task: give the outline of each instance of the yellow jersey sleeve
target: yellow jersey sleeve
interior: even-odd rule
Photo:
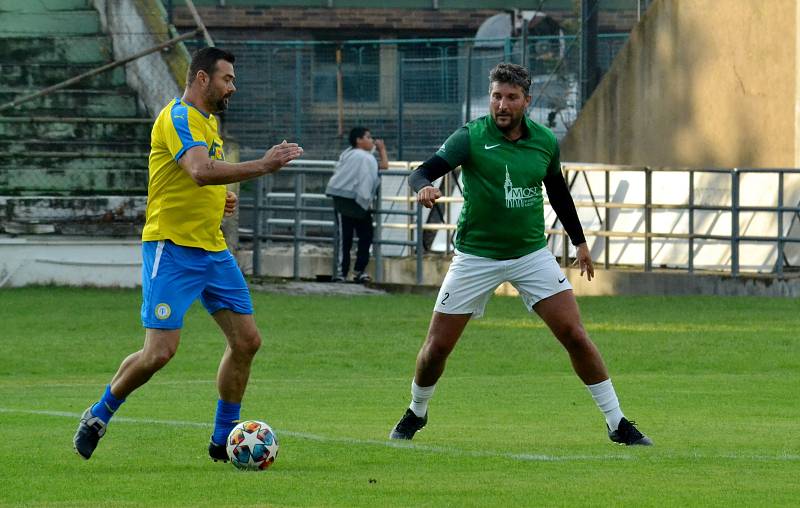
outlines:
[[[151,134],[151,150],[149,160],[148,200],[146,214],[146,222],[142,235],[143,241],[170,240],[179,245],[200,248],[210,251],[226,250],[226,245],[220,227],[224,210],[226,187],[221,185],[198,186],[177,162],[187,150],[197,146],[205,147],[211,159],[224,159],[222,140],[217,131],[217,121],[213,115],[206,115],[193,106],[176,98],[161,111],[154,124]]]
[[[170,109],[169,116],[169,121],[165,122],[165,128],[164,137],[167,148],[176,162],[187,150],[195,146],[209,146],[206,140],[207,118],[195,108],[191,108],[179,101],[175,101]]]

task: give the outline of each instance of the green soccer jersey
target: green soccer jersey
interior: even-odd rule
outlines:
[[[545,247],[542,181],[549,173],[560,172],[559,149],[557,140],[550,130],[525,118],[526,131],[522,138],[513,142],[504,137],[491,116],[487,115],[470,122],[451,135],[436,153],[454,167],[461,165],[464,203],[458,222],[455,246],[459,251],[478,256],[501,260],[517,258]]]

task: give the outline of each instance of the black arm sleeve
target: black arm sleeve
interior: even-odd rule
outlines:
[[[543,180],[551,206],[554,210],[571,240],[572,244],[576,246],[586,241],[583,232],[574,203],[562,174],[559,172],[549,173]]]
[[[445,159],[437,155],[434,155],[422,164],[413,172],[408,176],[408,182],[412,189],[416,192],[427,186],[433,185],[431,183],[454,169],[449,164]]]

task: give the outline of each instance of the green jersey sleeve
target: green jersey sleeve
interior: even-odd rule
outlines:
[[[451,167],[455,168],[461,165],[469,159],[470,151],[470,141],[469,132],[466,127],[462,127],[453,133],[437,151],[436,155],[446,160]]]
[[[561,175],[560,154],[560,150],[558,142],[554,140],[553,154],[547,169],[547,175]]]

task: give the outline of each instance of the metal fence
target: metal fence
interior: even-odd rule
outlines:
[[[563,169],[573,193],[595,261],[604,268],[626,266],[648,272],[658,268],[693,273],[700,270],[737,276],[744,272],[766,272],[782,278],[788,272],[797,272],[800,265],[800,169],[649,168],[645,167],[563,164]],[[296,161],[273,178],[263,179],[242,202],[243,213],[254,218],[242,233],[252,235],[255,253],[267,242],[289,243],[293,245],[293,275],[300,277],[301,244],[336,244],[332,202],[321,192],[335,165],[328,161]],[[381,172],[383,190],[376,200],[374,253],[377,282],[383,281],[383,259],[390,247],[403,247],[394,254],[416,257],[416,282],[423,281],[423,256],[434,243],[424,237],[426,232],[442,236],[445,242],[437,250],[451,251],[456,219],[462,202],[457,177],[443,188],[451,189],[435,212],[417,206],[406,184],[406,177],[416,164],[395,163],[395,170]],[[571,247],[549,204],[544,202],[549,247],[566,267],[571,259]],[[618,192],[626,180],[624,174],[640,181],[639,190],[625,195]],[[722,196],[711,198],[708,192],[709,179],[714,179]],[[681,192],[666,197],[663,188],[666,178]],[[259,256],[254,256],[254,273],[260,276]],[[615,216],[625,213],[630,221]]]
[[[217,41],[217,45],[235,53],[238,91],[224,117],[226,132],[237,140],[244,149],[261,149],[283,139],[298,141],[311,159],[335,159],[347,143],[347,132],[356,125],[368,126],[374,137],[385,139],[390,158],[397,160],[424,160],[455,130],[466,121],[488,113],[488,73],[499,61],[526,63],[533,75],[530,115],[533,120],[548,126],[561,138],[578,114],[579,53],[575,36],[528,37],[525,52],[520,38],[488,39],[421,39],[329,42],[313,41]],[[600,64],[604,71],[627,40],[627,34],[600,36]],[[196,41],[188,47],[198,47],[202,42]]]

